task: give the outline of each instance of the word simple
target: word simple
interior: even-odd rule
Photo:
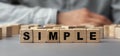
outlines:
[[[90,43],[93,42],[91,43],[96,43],[100,42],[100,37],[101,39],[100,33],[100,29],[94,28],[80,28],[78,29],[21,29],[20,34],[20,42],[23,43],[88,43],[86,42]]]

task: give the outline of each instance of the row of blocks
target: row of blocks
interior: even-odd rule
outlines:
[[[4,25],[0,25],[0,39],[7,37],[11,37],[15,35],[18,35],[20,30],[20,24],[11,24],[13,25],[8,24],[10,25],[6,24]]]
[[[116,39],[120,39],[120,25],[118,24],[113,24],[111,25],[104,25],[104,38],[111,39],[109,38]]]
[[[70,30],[74,30],[75,33],[75,31],[78,27],[80,31],[81,30],[86,29],[86,31],[87,33],[88,30],[87,29],[93,29],[96,28],[96,27],[91,25],[83,26],[68,26],[54,25],[55,24],[50,25],[46,25],[43,27],[39,26],[41,25],[35,24],[24,25],[18,24],[13,24],[11,25],[3,25],[1,26],[0,24],[0,39],[4,37],[10,37],[16,35],[20,34],[19,33],[19,31],[20,29],[24,31],[28,30],[32,30],[32,33],[33,37],[32,42],[36,42],[38,41],[34,41],[34,31],[36,30],[37,31],[42,30],[46,30],[48,33],[49,30],[53,31],[51,30],[56,30],[57,29],[58,30],[59,28],[59,34],[61,38],[60,31],[61,31],[60,28],[66,28],[61,30],[68,30],[68,32],[70,28]],[[104,27],[98,27],[97,26],[97,30],[99,28],[100,32],[99,30],[100,34],[100,37],[99,35],[100,39],[103,38],[120,38],[120,33],[119,35],[120,31],[120,25],[118,24],[113,24],[111,25],[104,25]],[[39,28],[43,28],[44,29],[39,29]],[[50,41],[46,41],[44,42],[48,42]],[[57,42],[60,42],[60,38],[59,41]],[[81,35],[80,35],[81,37],[83,36]],[[88,42],[87,39],[86,42]],[[73,41],[72,41],[70,42],[75,42]],[[45,34],[41,35],[42,36]],[[48,35],[47,33],[46,36]],[[82,34],[81,32],[80,34]],[[74,35],[76,34],[72,34]],[[21,37],[21,34],[20,35]],[[86,35],[87,37],[87,34]]]
[[[77,27],[73,26],[67,26],[53,25],[46,25],[48,26],[41,27],[31,26],[33,27],[29,26],[31,27],[27,26],[22,26],[20,33],[20,42],[23,43],[34,43],[32,42],[37,43],[87,43],[85,42],[92,43],[96,43],[100,42],[100,38],[101,39],[103,35],[102,34],[101,29],[100,27],[96,27],[92,28],[94,27],[89,28],[82,26],[75,26]]]

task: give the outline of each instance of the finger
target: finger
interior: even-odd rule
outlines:
[[[108,25],[109,23],[99,20],[95,18],[91,18],[88,20],[91,20],[89,21],[99,25]]]
[[[105,24],[112,24],[112,22],[107,18],[101,15],[91,12],[93,18],[97,20],[105,22],[103,23]]]

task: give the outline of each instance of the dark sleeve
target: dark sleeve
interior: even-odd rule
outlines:
[[[112,10],[112,15],[114,22],[115,23],[119,24],[120,22],[120,0],[112,0],[112,6],[111,4]]]

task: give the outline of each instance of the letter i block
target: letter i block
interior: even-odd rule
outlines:
[[[31,29],[21,29],[20,32],[20,42],[23,43],[32,43],[33,42],[33,38],[32,31]]]
[[[34,42],[37,43],[45,43],[47,40],[47,30],[45,29],[34,29],[33,32],[34,38]]]
[[[87,31],[87,42],[90,43],[96,43],[100,42],[100,29],[93,29],[95,28],[91,29],[93,28],[88,28]]]
[[[49,29],[47,30],[48,34],[48,38],[47,42],[50,43],[59,43],[60,41],[59,36],[60,32],[59,34],[60,30],[58,29]]]
[[[75,41],[73,42],[78,43],[83,43],[87,42],[87,34],[86,36],[87,32],[87,29],[85,28],[76,28],[78,29],[74,29],[75,33]]]
[[[60,29],[60,42],[63,43],[73,43],[75,38],[75,37],[74,33],[75,34],[73,29]]]

